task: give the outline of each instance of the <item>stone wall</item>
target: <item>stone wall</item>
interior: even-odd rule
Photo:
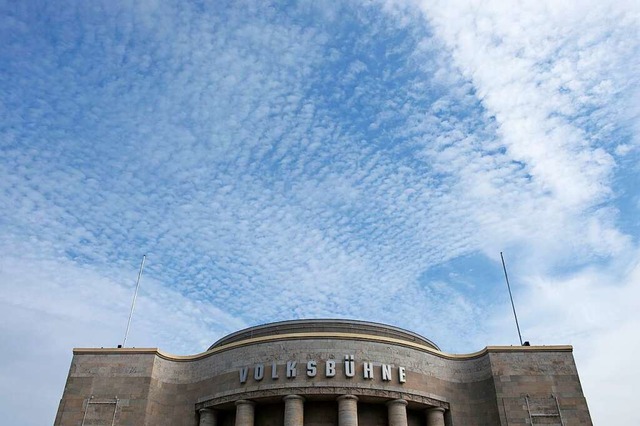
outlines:
[[[489,354],[496,385],[496,396],[501,407],[500,417],[503,424],[516,425],[529,423],[529,414],[532,414],[534,422],[560,425],[560,415],[565,425],[592,425],[573,356],[570,351],[554,352],[530,351],[521,352],[509,351],[494,351]]]
[[[111,425],[117,401],[117,424],[144,424],[147,415],[151,378],[156,355],[154,350],[143,351],[120,350],[120,352],[74,355],[63,395],[54,425],[80,425],[84,419],[86,425]]]
[[[86,425],[111,425],[113,413],[108,402],[119,398],[115,424],[198,426],[198,410],[208,408],[217,411],[218,425],[235,425],[235,400],[255,400],[255,425],[281,425],[284,417],[284,395],[299,395],[305,398],[304,425],[325,426],[338,424],[337,396],[354,395],[358,397],[357,414],[362,425],[388,425],[386,402],[399,399],[406,405],[406,420],[402,421],[411,426],[425,425],[425,410],[437,407],[436,415],[446,418],[446,425],[505,425],[530,424],[529,412],[551,415],[557,398],[565,426],[591,424],[570,347],[491,347],[471,355],[448,355],[421,344],[379,336],[374,339],[357,334],[332,338],[307,334],[295,336],[262,336],[256,340],[236,341],[193,357],[172,357],[151,349],[76,349],[55,425],[63,426],[80,425],[84,416]],[[345,368],[345,356],[354,363],[354,376],[348,377]],[[326,363],[335,361],[335,377],[326,377]],[[382,380],[382,365],[388,365],[392,373],[391,380]],[[316,374],[311,378],[307,373],[307,363],[310,359],[315,362]],[[365,378],[365,362],[373,364],[373,378]],[[292,362],[296,362],[296,377],[285,377]],[[404,381],[400,381],[400,366],[405,369]],[[277,378],[272,377],[272,366],[275,362]],[[246,369],[246,380],[242,381],[242,369]],[[536,420],[555,420],[550,416]],[[87,405],[88,401],[105,403]]]

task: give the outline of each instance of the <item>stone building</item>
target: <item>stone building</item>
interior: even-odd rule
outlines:
[[[269,426],[273,425],[302,426],[356,425],[423,426],[519,425],[532,424],[561,425],[592,425],[570,346],[491,346],[473,354],[455,355],[444,353],[431,341],[410,331],[375,323],[345,320],[295,320],[253,327],[228,335],[212,345],[206,352],[191,356],[173,356],[154,349],[119,348],[105,349],[75,349],[67,382],[55,421],[59,426],[100,425]]]

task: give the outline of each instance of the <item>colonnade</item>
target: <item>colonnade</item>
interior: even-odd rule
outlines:
[[[304,397],[297,395],[288,395],[283,397],[284,405],[284,426],[304,426]],[[351,395],[342,395],[337,398],[338,406],[338,426],[358,426],[358,414],[357,410],[358,400],[357,396]],[[388,414],[388,426],[407,426],[407,401],[403,399],[397,399],[386,402]],[[254,426],[255,402],[248,400],[239,400],[234,403],[236,407],[235,426]],[[433,407],[425,410],[426,426],[445,426],[444,417],[445,409],[440,407]],[[216,413],[214,409],[204,408],[199,411],[200,418],[199,426],[216,426]]]

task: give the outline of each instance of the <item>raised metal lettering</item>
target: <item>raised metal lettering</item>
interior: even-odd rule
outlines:
[[[383,364],[381,366],[382,376],[382,380],[385,381],[390,381],[391,379],[391,365]]]
[[[373,363],[371,362],[364,362],[363,366],[363,370],[364,378],[367,379],[373,379]]]
[[[355,373],[355,367],[354,356],[352,355],[345,355],[344,369],[346,377],[354,377]]]
[[[240,376],[240,383],[244,383],[247,381],[248,373],[248,367],[244,367],[239,370]]]
[[[264,375],[264,365],[262,364],[257,364],[254,368],[254,379],[257,381],[259,381],[263,379]]]
[[[325,373],[326,377],[334,377],[336,373],[336,365],[335,360],[327,360],[326,362],[325,369]]]
[[[317,373],[316,363],[317,362],[312,360],[307,362],[307,376],[310,377],[315,377]]]
[[[355,376],[356,370],[355,357],[351,354],[344,355],[344,371],[345,377],[350,378]],[[374,380],[375,374],[374,362],[362,362],[363,379]],[[308,377],[312,378],[318,376],[318,361],[314,360],[308,360],[305,365],[305,372]],[[253,377],[255,381],[259,381],[263,380],[266,374],[266,368],[264,362],[253,366]],[[381,381],[392,381],[392,375],[393,365],[389,364],[380,364]],[[335,376],[337,371],[335,359],[330,359],[325,361],[325,377],[330,378]],[[286,361],[286,378],[297,378],[297,361]],[[398,371],[397,375],[399,384],[406,383],[407,379],[406,367],[397,367]],[[239,369],[240,383],[243,384],[247,382],[250,367],[243,367]],[[277,362],[273,361],[271,364],[271,378],[275,380],[279,379]]]
[[[288,361],[287,364],[286,373],[286,377],[289,378],[295,378],[297,375],[297,371],[296,367],[297,363],[296,361]]]

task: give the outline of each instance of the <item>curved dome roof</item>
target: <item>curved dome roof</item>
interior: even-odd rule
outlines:
[[[304,319],[275,322],[248,328],[230,334],[220,339],[210,346],[209,350],[225,345],[250,339],[287,334],[322,332],[322,333],[353,333],[364,335],[387,337],[423,345],[439,351],[440,349],[437,345],[428,339],[416,333],[397,327],[373,322],[339,319]],[[341,336],[336,334],[336,338]]]

